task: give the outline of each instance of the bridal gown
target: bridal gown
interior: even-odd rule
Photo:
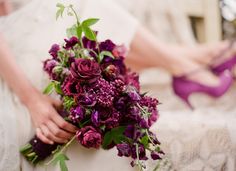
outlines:
[[[66,28],[71,26],[75,22],[75,18],[65,16],[57,21],[55,20],[56,6],[57,1],[67,4],[73,4],[82,18],[93,17],[100,18],[100,22],[94,28],[99,31],[99,41],[108,38],[119,44],[125,43],[128,47],[137,29],[138,22],[130,16],[114,3],[110,0],[66,0],[62,1],[52,0],[32,0],[32,1],[10,15],[9,16],[0,18],[0,31],[2,32],[15,56],[17,62],[34,85],[41,90],[47,85],[48,79],[46,75],[42,70],[42,61],[49,57],[48,50],[53,43],[61,43],[65,37]],[[0,171],[45,171],[59,171],[59,166],[48,166],[50,167],[40,166],[33,168],[19,153],[19,147],[27,143],[34,133],[34,129],[31,123],[30,117],[26,108],[20,103],[18,98],[10,91],[4,81],[0,80],[0,167]],[[66,151],[69,158],[68,167],[70,171],[130,171],[135,169],[130,166],[130,159],[118,157],[116,149],[108,150],[110,151],[86,149],[75,143]]]

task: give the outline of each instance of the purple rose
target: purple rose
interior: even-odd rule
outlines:
[[[87,126],[81,129],[76,133],[78,141],[85,147],[88,148],[94,148],[98,149],[100,146],[102,142],[102,138],[101,134],[93,127],[91,126]]]
[[[54,44],[54,46],[53,44],[50,50],[49,49],[49,53],[55,60],[58,56],[58,51],[60,50],[60,46],[58,44]]]
[[[71,65],[71,72],[73,77],[81,81],[85,81],[89,83],[93,83],[94,82],[101,76],[101,72],[99,64],[96,61],[88,59],[76,59]]]
[[[74,36],[69,39],[64,39],[66,43],[65,44],[63,48],[67,49],[67,50],[74,47],[78,42],[79,42],[77,37]]]
[[[118,152],[118,156],[123,157],[121,156],[130,157],[131,155],[131,148],[129,144],[123,143],[122,144],[118,144],[116,145]]]

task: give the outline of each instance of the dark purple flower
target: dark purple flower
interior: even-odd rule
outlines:
[[[78,42],[78,38],[74,36],[69,39],[64,39],[66,43],[65,42],[64,48],[67,49],[73,48]]]
[[[123,143],[122,144],[118,144],[116,145],[118,152],[118,156],[123,157],[121,156],[130,157],[131,155],[131,148],[129,144]]]
[[[128,125],[124,133],[125,136],[129,138],[133,139],[135,130],[135,127],[132,125]]]
[[[95,50],[96,48],[96,41],[92,41],[85,37],[84,36],[82,40],[84,47],[85,48]]]
[[[150,127],[148,123],[149,122],[144,119],[141,119],[139,123],[139,126],[142,128],[149,128]]]
[[[112,52],[116,45],[110,40],[105,40],[105,41],[100,43],[99,47],[100,51],[107,51]]]
[[[138,147],[139,160],[147,160],[148,158],[146,155],[146,151],[145,147],[141,144],[139,144]],[[132,154],[131,155],[133,159],[137,159],[136,145],[135,147],[135,145],[133,146],[131,152],[132,150]]]
[[[95,82],[101,75],[101,72],[99,64],[96,61],[88,59],[76,59],[71,65],[71,72],[73,77],[81,81],[91,83]]]
[[[57,44],[53,44],[50,50],[49,49],[49,53],[55,60],[58,56],[58,51],[60,50],[60,46]]]
[[[91,120],[93,124],[97,127],[100,126],[99,115],[98,111],[93,111],[91,116]]]
[[[77,102],[82,105],[84,106],[88,106],[91,107],[95,106],[96,102],[96,100],[93,94],[84,93],[86,94],[82,94],[77,97]]]
[[[157,160],[161,159],[160,155],[156,152],[154,151],[151,152],[151,157],[153,160]]]
[[[87,148],[97,148],[97,150],[100,146],[102,142],[102,138],[101,134],[93,127],[91,126],[87,126],[83,128],[82,128],[78,131],[77,131],[76,135],[78,140],[81,144],[82,145]]]
[[[141,98],[135,87],[131,86],[127,86],[126,88],[126,92],[131,100],[132,101],[139,101]]]
[[[85,109],[80,106],[78,106],[76,107],[71,109],[70,112],[71,114],[69,116],[71,120],[75,123],[79,122],[85,118]]]

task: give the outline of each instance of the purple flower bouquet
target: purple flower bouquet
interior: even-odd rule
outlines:
[[[65,163],[68,158],[63,152],[71,143],[75,139],[83,146],[87,148],[99,148],[108,149],[116,147],[118,151],[118,156],[132,157],[131,166],[138,166],[141,170],[146,166],[142,161],[148,160],[148,150],[152,160],[159,160],[164,153],[160,150],[160,143],[154,134],[149,129],[153,123],[157,120],[158,116],[157,106],[158,100],[140,93],[140,89],[139,78],[137,74],[129,70],[124,63],[124,59],[126,50],[124,46],[119,46],[115,44],[110,40],[99,42],[96,37],[98,33],[93,31],[91,27],[99,20],[92,18],[80,22],[76,13],[72,5],[66,6],[58,4],[58,8],[57,17],[63,14],[64,10],[67,9],[69,15],[75,16],[77,20],[75,25],[67,30],[68,37],[62,46],[54,44],[49,51],[51,58],[44,61],[44,69],[48,74],[51,80],[44,93],[49,94],[53,92],[60,96],[63,103],[63,111],[58,111],[64,119],[78,127],[76,135],[66,144],[56,144],[52,145],[46,144],[36,137],[35,137],[21,149],[21,153],[25,156],[28,161],[35,165],[50,156],[52,156],[51,162],[59,162],[62,171],[68,170]]]

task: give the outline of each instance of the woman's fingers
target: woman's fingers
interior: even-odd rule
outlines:
[[[69,141],[66,139],[60,138],[53,135],[53,134],[46,125],[41,125],[40,127],[43,134],[46,138],[52,141],[59,143],[65,143]]]
[[[45,137],[40,128],[36,128],[36,136],[42,141],[47,144],[52,144],[50,145],[54,144],[54,142],[50,140],[46,137]]]
[[[52,118],[51,118],[58,127],[71,133],[76,133],[77,129],[75,126],[65,121],[61,116],[56,113],[57,114],[54,114]]]
[[[55,136],[59,138],[62,138],[68,140],[72,138],[73,136],[74,135],[61,129],[52,121],[49,121],[47,124],[47,126],[49,129],[54,135]]]

